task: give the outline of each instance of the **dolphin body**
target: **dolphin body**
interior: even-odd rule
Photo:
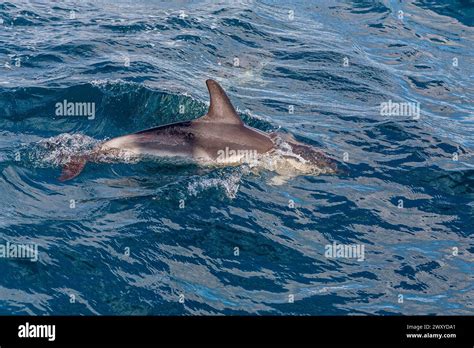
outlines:
[[[220,85],[215,80],[207,80],[206,84],[210,95],[210,106],[207,114],[195,120],[164,125],[111,139],[98,145],[91,154],[75,156],[64,166],[59,180],[64,181],[72,179],[81,173],[87,161],[100,162],[102,157],[116,153],[125,153],[134,156],[148,156],[172,159],[177,159],[187,162],[208,165],[235,165],[251,161],[256,161],[260,156],[273,155],[277,150],[277,143],[283,141],[276,133],[268,134],[244,124],[233,107],[228,97]],[[271,159],[269,169],[274,170],[284,178],[305,174],[334,173],[337,169],[335,163],[323,154],[312,147],[298,142],[293,138],[288,136],[283,140],[290,148],[289,153],[278,156],[279,160]]]

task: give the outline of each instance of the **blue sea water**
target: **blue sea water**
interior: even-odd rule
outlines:
[[[421,314],[473,314],[474,142],[474,3],[468,0],[362,1],[244,1],[7,1],[0,4],[0,244],[37,244],[39,261],[0,258],[0,314],[116,315],[263,314],[278,315]],[[169,165],[148,161],[88,165],[74,181],[58,182],[63,157],[89,149],[102,140],[167,123],[195,118],[206,113],[208,98],[204,80],[214,78],[224,86],[246,123],[263,131],[284,130],[338,160],[343,171],[337,175],[299,176],[277,187],[269,182],[273,173],[248,174],[240,168],[203,169]],[[95,117],[63,117],[55,115],[55,104],[63,100],[96,103]],[[381,116],[381,102],[419,102],[421,117]],[[325,247],[334,243],[364,246],[364,259],[325,257]]]

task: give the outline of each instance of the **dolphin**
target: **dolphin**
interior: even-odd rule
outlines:
[[[240,118],[222,87],[214,80],[208,79],[206,83],[210,97],[210,105],[207,113],[203,116],[194,120],[164,125],[111,139],[99,144],[90,154],[73,156],[64,166],[59,180],[64,181],[72,179],[79,175],[88,161],[99,162],[105,157],[120,153],[135,156],[147,156],[177,160],[204,165],[226,166],[260,162],[264,164],[264,168],[276,171],[280,176],[280,183],[293,176],[305,174],[335,173],[337,169],[335,162],[311,146],[300,143],[290,136],[273,133],[268,134],[245,124]]]

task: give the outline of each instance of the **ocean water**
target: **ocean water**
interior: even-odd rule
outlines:
[[[0,257],[0,314],[117,315],[310,315],[473,314],[474,142],[474,5],[472,1],[276,1],[9,1],[0,3],[0,245],[30,244],[38,247],[38,261],[8,257]],[[222,83],[246,123],[264,131],[285,131],[336,159],[343,170],[337,175],[298,176],[279,186],[271,184],[273,172],[250,173],[239,167],[212,169],[124,159],[113,163],[88,164],[80,176],[69,182],[57,181],[64,159],[87,150],[106,139],[163,124],[196,118],[207,111],[208,96],[204,81],[210,77]],[[65,101],[95,103],[94,117],[64,117],[55,115],[55,104]],[[382,115],[380,106],[389,102],[418,104],[420,114]],[[326,255],[327,245],[358,246],[363,258]]]

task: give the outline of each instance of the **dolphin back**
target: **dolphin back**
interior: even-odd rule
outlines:
[[[221,137],[231,139],[236,143],[245,144],[245,148],[251,148],[260,153],[264,153],[270,150],[274,147],[274,143],[270,137],[265,133],[249,126],[245,125],[237,113],[225,91],[216,81],[209,79],[205,81],[209,92],[210,100],[210,105],[207,114],[200,118],[192,122],[194,126],[216,126],[211,128],[219,129]]]

